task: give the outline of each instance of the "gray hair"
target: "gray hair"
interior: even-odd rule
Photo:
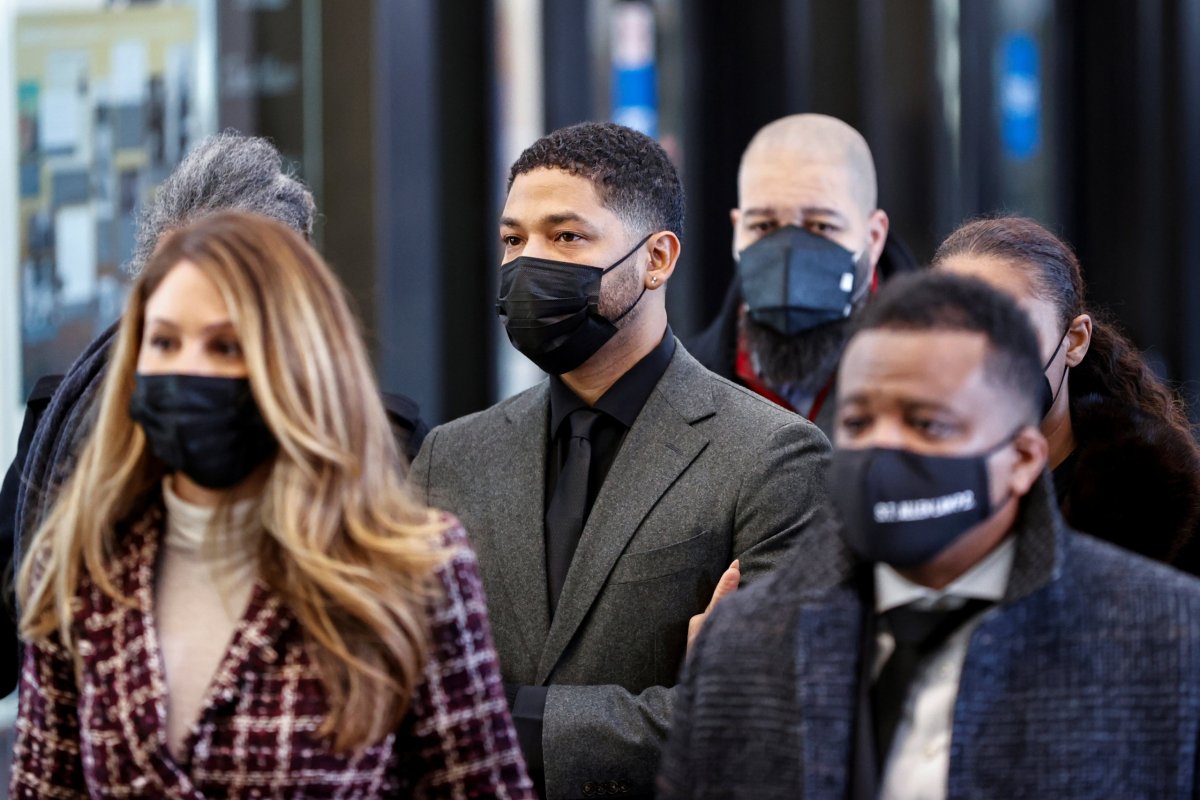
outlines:
[[[154,198],[139,215],[133,254],[126,268],[133,277],[141,272],[163,235],[205,214],[226,210],[248,211],[278,220],[311,239],[315,214],[315,202],[309,189],[285,167],[280,153],[268,140],[229,131],[206,138],[197,145],[159,187]]]

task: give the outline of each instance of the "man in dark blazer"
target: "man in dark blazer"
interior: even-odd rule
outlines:
[[[751,582],[769,570],[788,548],[804,558],[799,533],[822,511],[828,442],[814,425],[705,370],[677,343],[668,326],[663,292],[679,256],[684,203],[678,175],[660,146],[643,134],[609,123],[587,123],[555,132],[533,144],[513,165],[500,230],[504,251],[497,307],[512,344],[550,374],[550,379],[485,411],[432,430],[413,465],[412,484],[430,504],[456,513],[466,527],[480,560],[498,652],[523,748],[545,797],[650,796],[692,616],[702,613],[725,571]]]
[[[1038,429],[1041,366],[1034,332],[1013,302],[974,279],[929,274],[904,278],[882,291],[850,343],[840,369],[838,426],[831,480],[836,515],[821,541],[825,555],[794,562],[716,607],[695,644],[683,677],[658,785],[664,800],[683,798],[1196,798],[1200,704],[1200,581],[1064,527],[1044,465],[1047,447]]]
[[[814,421],[827,435],[831,435],[835,402],[831,390],[837,364],[849,333],[852,314],[863,307],[877,282],[918,267],[914,258],[890,230],[887,213],[877,205],[877,179],[872,154],[863,136],[848,124],[831,116],[807,113],[787,116],[769,123],[754,135],[741,157],[738,174],[738,207],[730,211],[735,274],[718,314],[706,329],[685,341],[690,352],[705,366]],[[839,291],[838,277],[851,273],[854,280]]]

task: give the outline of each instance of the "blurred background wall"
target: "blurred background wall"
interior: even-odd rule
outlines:
[[[413,395],[434,423],[479,409],[537,379],[536,372],[505,341],[493,308],[499,249],[495,221],[504,196],[507,167],[523,147],[548,130],[585,119],[616,119],[657,135],[681,168],[690,201],[683,256],[668,297],[675,332],[693,333],[713,314],[732,276],[728,209],[736,203],[735,173],[740,152],[757,127],[787,113],[816,110],[841,117],[864,132],[877,159],[881,199],[893,229],[922,261],[963,218],[992,211],[1030,213],[1064,235],[1080,252],[1095,303],[1111,311],[1164,374],[1195,394],[1200,365],[1200,0],[995,0],[378,0],[6,0],[3,14],[4,64],[0,66],[0,233],[0,455],[8,463],[24,394],[41,373],[65,370],[85,342],[120,310],[131,222],[158,182],[201,135],[228,127],[272,138],[316,192],[321,216],[316,240],[353,294],[385,388]]]

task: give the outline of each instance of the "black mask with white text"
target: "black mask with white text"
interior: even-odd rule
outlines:
[[[138,374],[130,406],[130,417],[142,426],[152,453],[172,471],[181,472],[200,486],[212,489],[224,489],[237,485],[274,452],[276,443],[259,410],[247,379],[176,374]]]
[[[599,312],[599,303],[603,276],[629,259],[654,234],[649,234],[627,253],[607,268],[522,256],[502,264],[496,309],[512,345],[545,372],[556,375],[570,372],[582,365],[618,332],[617,323],[633,310],[645,292],[644,286],[637,299],[615,319],[609,320]]]
[[[926,564],[970,530],[993,514],[987,460],[1012,442],[1016,432],[988,450],[972,456],[947,456],[922,454],[902,449],[872,448],[834,450],[831,467],[831,495],[842,522],[839,529],[846,544],[864,561],[885,563],[902,568]]]

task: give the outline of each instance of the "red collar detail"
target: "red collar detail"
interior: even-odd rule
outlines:
[[[779,394],[773,390],[754,373],[750,356],[744,334],[738,334],[735,362],[735,373],[740,382],[755,393],[793,413],[800,413],[795,407]],[[811,408],[804,416],[811,421],[816,419],[832,390],[835,383],[836,375],[830,377],[817,395]]]

